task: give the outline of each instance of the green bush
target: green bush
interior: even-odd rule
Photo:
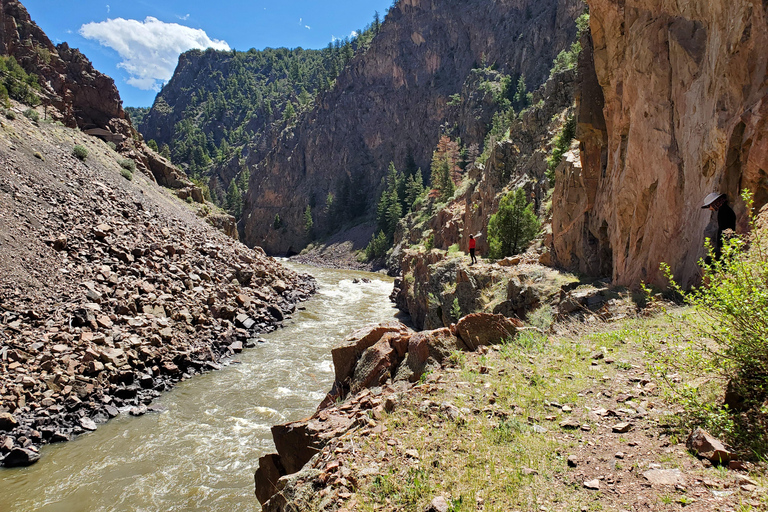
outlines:
[[[114,151],[118,148],[117,147],[116,143],[112,142],[113,141],[109,141],[106,143],[109,148]]]
[[[74,156],[80,160],[83,161],[87,158],[88,154],[88,149],[81,145],[75,145],[72,151],[73,156]]]
[[[35,122],[39,121],[40,117],[38,112],[31,108],[30,108],[26,110],[25,109],[24,116],[31,120]]]
[[[530,241],[538,235],[541,224],[533,209],[533,204],[527,201],[525,192],[521,187],[507,194],[500,202],[498,211],[491,216],[488,227],[488,236],[490,248],[489,254],[490,258],[501,258],[517,254],[526,248]]]
[[[127,158],[118,161],[119,165],[125,170],[127,170],[131,172],[131,173],[135,172],[136,168],[136,163],[134,160]]]
[[[121,175],[126,179],[130,181],[133,179],[133,173],[128,169],[125,168],[121,170]]]
[[[709,247],[711,263],[699,262],[703,269],[703,284],[687,292],[673,279],[671,267],[663,263],[661,267],[669,279],[671,289],[682,295],[695,312],[686,322],[694,333],[683,352],[668,355],[661,366],[665,370],[683,371],[704,382],[717,379],[720,383],[716,392],[721,393],[726,387],[739,405],[736,410],[714,401],[711,386],[684,385],[675,387],[675,395],[685,410],[685,420],[711,429],[715,435],[725,435],[736,444],[764,455],[768,449],[768,255],[766,241],[751,218],[751,236],[734,236],[723,241],[722,256],[716,261],[713,249]],[[751,197],[746,190],[742,195],[750,213],[753,205]]]
[[[33,106],[39,105],[41,101],[37,94],[40,89],[37,76],[27,74],[25,70],[20,66],[13,56],[0,56],[0,80],[2,80],[0,87],[0,99],[5,100],[9,97],[22,103]]]
[[[554,186],[555,180],[555,171],[565,154],[569,149],[572,141],[575,137],[576,133],[576,126],[575,117],[572,115],[567,118],[562,130],[558,134],[553,141],[553,149],[552,154],[547,161],[548,166],[546,174],[551,186]]]
[[[367,260],[370,261],[374,259],[383,257],[389,248],[389,243],[386,235],[383,231],[379,231],[378,235],[374,235],[369,243],[366,247],[365,252]]]
[[[5,113],[5,117],[9,120],[15,120],[16,118],[16,114],[11,110],[7,110]]]

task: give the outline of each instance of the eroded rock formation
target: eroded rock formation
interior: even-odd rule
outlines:
[[[704,234],[714,217],[710,211],[700,209],[702,198],[712,191],[727,193],[737,214],[739,230],[746,227],[745,205],[737,197],[744,187],[754,192],[757,207],[768,202],[768,133],[766,126],[768,107],[768,83],[765,79],[768,68],[768,28],[765,3],[748,0],[663,2],[656,0],[589,0],[592,41],[586,41],[580,65],[582,79],[579,114],[580,163],[560,169],[554,200],[554,246],[557,263],[583,272],[611,276],[616,284],[636,285],[641,281],[666,284],[659,270],[659,262],[669,262],[677,279],[685,286],[698,280],[697,260],[704,255]]]

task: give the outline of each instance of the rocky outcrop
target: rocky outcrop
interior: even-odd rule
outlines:
[[[577,0],[494,2],[486,0],[401,0],[392,7],[380,31],[364,54],[354,58],[339,76],[333,89],[320,98],[314,110],[281,136],[274,148],[263,160],[257,161],[255,151],[246,160],[252,175],[241,228],[246,244],[263,246],[270,253],[298,252],[308,241],[304,218],[307,205],[312,209],[315,229],[322,231],[333,221],[323,210],[328,193],[339,195],[346,188],[362,197],[362,210],[371,210],[390,160],[401,170],[410,161],[427,170],[444,122],[473,126],[476,121],[459,119],[462,114],[448,105],[451,95],[460,94],[469,74],[483,63],[495,64],[501,72],[514,76],[525,75],[532,90],[547,79],[553,58],[572,41],[576,30],[574,20],[584,6]],[[282,228],[273,229],[276,214],[282,221]],[[466,131],[468,137],[477,136],[479,130]],[[283,193],[291,189],[291,197]]]
[[[66,42],[55,46],[47,36],[31,19],[23,5],[16,0],[2,0],[0,12],[0,54],[13,56],[27,72],[37,76],[42,90],[40,95],[45,115],[62,122],[67,126],[80,129],[85,133],[115,144],[122,155],[135,161],[138,168],[163,186],[176,189],[188,187],[196,188],[202,199],[202,192],[192,184],[185,174],[144,144],[123,110],[122,101],[113,79],[97,71],[92,64],[79,50],[70,48]]]
[[[560,222],[553,223],[556,262],[568,267],[613,278],[616,284],[636,285],[641,281],[665,285],[658,264],[669,263],[678,282],[688,286],[698,280],[697,260],[704,255],[704,234],[713,219],[712,213],[699,207],[703,197],[714,191],[728,194],[738,217],[738,229],[745,229],[745,206],[738,198],[740,189],[752,190],[758,207],[768,202],[766,174],[768,167],[768,139],[766,130],[768,87],[765,78],[768,67],[768,30],[766,5],[750,0],[664,3],[652,0],[611,1],[589,0],[591,40],[585,40],[585,52],[580,62],[581,82],[578,137],[581,142],[580,164],[561,170],[555,192],[555,203],[567,207]]]
[[[537,264],[529,259],[525,261],[518,259],[515,265],[485,264],[470,267],[466,258],[448,256],[445,252],[434,250],[427,253],[407,249],[401,258],[403,277],[396,282],[393,299],[400,310],[407,312],[418,329],[433,329],[449,326],[463,316],[475,312],[498,313],[512,318],[525,319],[530,312],[542,305],[557,301],[561,290],[577,281],[574,277]]]
[[[353,428],[366,426],[370,418],[380,418],[385,411],[391,411],[398,401],[397,394],[405,391],[430,368],[438,368],[457,350],[474,350],[482,346],[497,344],[513,338],[518,330],[515,323],[501,315],[475,314],[463,318],[455,328],[414,333],[401,324],[393,323],[369,326],[351,334],[344,343],[333,351],[336,379],[333,390],[315,414],[307,419],[273,427],[272,432],[278,454],[262,456],[255,478],[256,495],[266,510],[282,510],[282,506],[295,498],[284,493],[296,487],[289,482],[305,477],[302,468],[329,443]]]
[[[14,120],[4,119],[0,142],[0,287],[0,465],[15,466],[36,462],[40,444],[63,441],[90,430],[120,413],[144,414],[155,397],[178,381],[225,365],[230,356],[256,344],[259,333],[275,330],[314,289],[314,280],[287,270],[258,249],[250,249],[206,224],[195,213],[196,207],[180,200],[137,173],[130,182],[123,177],[114,152],[106,144],[81,132],[50,123],[35,124],[20,114]],[[89,154],[84,162],[71,155],[74,144],[85,146]]]

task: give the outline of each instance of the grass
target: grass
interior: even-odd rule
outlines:
[[[647,355],[642,351],[646,339],[663,337],[671,330],[675,318],[663,317],[626,319],[610,324],[587,325],[576,321],[551,325],[553,335],[530,330],[481,354],[456,352],[449,359],[449,367],[420,380],[417,393],[409,393],[392,413],[383,415],[384,432],[373,436],[352,436],[352,445],[381,468],[377,475],[359,478],[355,490],[356,510],[369,511],[379,510],[424,511],[435,496],[443,496],[454,511],[471,510],[497,511],[522,510],[614,510],[613,494],[586,490],[581,483],[588,478],[578,472],[596,466],[602,467],[596,474],[616,474],[619,480],[638,480],[651,462],[671,468],[700,464],[681,449],[662,451],[659,447],[685,438],[682,432],[670,435],[632,431],[621,435],[608,433],[616,418],[594,421],[585,415],[601,396],[600,390],[612,390],[612,395],[636,385],[631,380],[625,389],[620,384],[629,372],[635,376]],[[665,509],[691,502],[685,492],[667,489],[654,492],[642,486],[637,492]],[[566,465],[569,454],[599,449],[605,436],[617,445],[574,470]],[[462,410],[460,418],[453,421],[440,411],[440,404],[448,402]],[[559,423],[569,417],[577,418],[589,431],[560,429]],[[594,364],[590,355],[603,348],[609,358],[628,362],[622,366],[602,360]],[[659,401],[660,397],[639,396],[613,407],[638,408],[641,400]],[[641,453],[631,454],[637,440],[648,444]],[[728,479],[730,474],[718,474],[716,469],[709,469],[710,478]],[[621,448],[628,458],[618,461],[613,455]],[[546,428],[548,433],[538,433],[534,425]],[[566,403],[573,409],[572,413],[561,410]],[[405,455],[418,452],[418,459]]]

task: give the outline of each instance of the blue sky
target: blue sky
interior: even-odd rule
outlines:
[[[46,33],[55,44],[66,41],[70,46],[78,48],[93,62],[96,69],[114,78],[125,106],[150,106],[162,82],[170,78],[180,53],[195,47],[246,50],[251,48],[284,47],[323,48],[335,38],[344,38],[371,22],[376,10],[383,17],[393,0],[221,0],[215,1],[143,0],[21,0],[31,17]]]

